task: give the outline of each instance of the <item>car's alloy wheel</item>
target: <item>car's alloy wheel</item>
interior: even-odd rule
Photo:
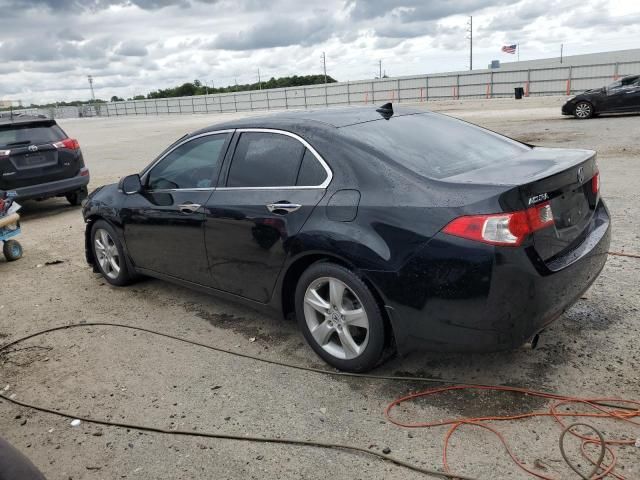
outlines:
[[[97,260],[104,274],[111,279],[116,279],[120,273],[121,267],[120,268],[121,259],[115,242],[109,233],[104,229],[96,229],[94,236],[94,246]]]
[[[593,107],[590,103],[586,102],[579,102],[575,107],[574,113],[577,118],[582,119],[587,119],[593,116]]]
[[[122,286],[126,285],[135,280],[136,274],[129,271],[128,263],[125,257],[125,252],[117,236],[113,226],[104,220],[96,220],[92,227],[91,234],[91,241],[93,257],[97,267],[107,281],[113,285]]]
[[[321,348],[334,357],[347,360],[357,358],[366,348],[369,337],[369,323],[367,315],[358,296],[345,284],[336,278],[328,277],[321,277],[307,288],[304,299],[304,312],[307,325],[314,339]]]
[[[364,371],[372,369],[380,362],[385,345],[385,330],[383,318],[378,303],[369,288],[360,277],[345,267],[327,262],[312,264],[302,275],[296,288],[296,317],[308,343],[318,355],[331,365],[345,371]]]

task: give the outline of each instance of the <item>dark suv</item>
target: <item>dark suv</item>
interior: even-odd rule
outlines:
[[[36,199],[40,200],[57,196],[64,196],[73,205],[79,205],[87,195],[87,186],[89,182],[89,171],[85,166],[81,150],[77,140],[68,137],[54,120],[31,116],[11,116],[9,117],[0,117],[0,190],[16,190],[18,200]]]

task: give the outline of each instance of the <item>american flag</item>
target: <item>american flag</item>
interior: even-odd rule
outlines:
[[[507,53],[511,54],[515,54],[517,46],[518,45],[514,44],[512,45],[506,45],[502,47],[501,51]]]

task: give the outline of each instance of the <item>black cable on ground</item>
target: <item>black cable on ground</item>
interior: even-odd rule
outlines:
[[[340,450],[363,453],[426,475],[453,479],[476,480],[471,477],[423,468],[396,458],[357,446],[327,442],[286,438],[250,436],[180,430],[168,430],[155,427],[103,420],[66,413],[16,400],[0,393],[0,398],[16,405],[45,413],[95,424],[163,434],[266,443],[282,444]],[[39,331],[12,341],[0,347],[0,355],[5,354],[9,348],[31,339],[57,331],[75,328],[102,327],[114,327],[135,330],[163,337],[215,351],[269,364],[287,368],[327,375],[382,380],[405,381],[473,386],[468,383],[450,379],[424,377],[377,375],[335,371],[289,364],[284,362],[262,358],[214,346],[141,327],[107,322],[92,322],[64,325]],[[561,454],[570,467],[575,470],[574,466],[568,459],[564,451],[563,441],[565,433],[575,425],[571,425],[562,433],[560,443]],[[601,404],[605,406],[631,410],[635,409],[623,406]],[[602,453],[597,465],[601,464],[604,455]],[[600,432],[591,427],[602,439]],[[494,385],[479,385],[491,387]]]

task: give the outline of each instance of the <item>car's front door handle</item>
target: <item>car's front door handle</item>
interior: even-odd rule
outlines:
[[[190,203],[186,203],[178,206],[179,210],[183,213],[187,213],[188,214],[196,212],[201,206],[200,204]]]
[[[301,208],[302,205],[298,204],[295,204],[287,202],[280,202],[276,203],[268,204],[266,206],[269,211],[278,215],[283,215],[294,212]]]

